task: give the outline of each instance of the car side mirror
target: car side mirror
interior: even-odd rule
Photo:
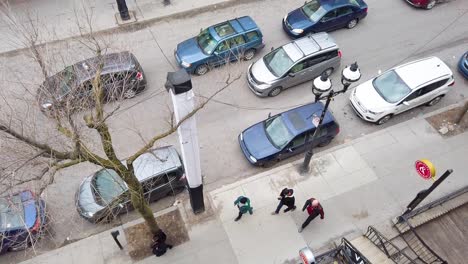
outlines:
[[[287,151],[288,152],[293,152],[293,149],[292,148],[288,148]]]
[[[272,46],[270,51],[273,51],[274,50],[274,46],[273,48]]]
[[[218,54],[219,56],[219,52],[218,51],[214,51],[213,54],[217,56]]]
[[[119,208],[123,209],[124,207],[124,205],[120,203],[118,205]]]
[[[268,117],[269,119],[271,116],[271,112],[269,112]]]
[[[290,72],[288,75],[290,77],[295,77],[295,73]]]
[[[200,34],[203,30],[203,28],[200,28]]]
[[[411,105],[406,101],[405,102],[404,100],[403,105],[407,106]]]

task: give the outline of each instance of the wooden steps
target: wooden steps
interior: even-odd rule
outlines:
[[[394,262],[390,259],[378,248],[373,244],[370,240],[363,236],[359,236],[351,241],[350,242],[358,251],[362,253],[362,255],[366,257],[371,263],[376,264],[394,264]]]

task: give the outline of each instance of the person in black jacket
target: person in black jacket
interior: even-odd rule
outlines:
[[[166,244],[167,235],[161,230],[159,230],[159,232],[153,236],[153,242],[151,246],[152,250],[152,253],[158,257],[162,256],[163,255],[167,252],[167,248],[172,249],[173,246],[169,244]]]
[[[292,211],[296,209],[295,202],[295,197],[293,196],[294,192],[293,189],[289,189],[287,195],[285,197],[283,202],[287,207],[284,211],[285,213],[289,211]]]
[[[289,190],[288,188],[284,188],[280,193],[277,199],[279,200],[279,203],[275,211],[271,213],[273,214],[272,215],[278,214],[281,209],[281,208],[284,204],[284,199],[287,194]]]
[[[289,207],[283,212],[286,212],[290,210],[294,210],[295,208],[294,203],[295,203],[295,199],[293,195],[293,189],[284,188],[281,192],[278,198],[280,201],[275,211],[271,213],[273,214],[272,215],[278,214],[281,209],[282,206],[285,205]],[[291,208],[293,208],[294,206],[294,209]],[[290,192],[290,196],[289,194]]]

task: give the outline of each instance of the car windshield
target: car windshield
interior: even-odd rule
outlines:
[[[16,195],[8,198],[0,198],[0,231],[4,231],[8,230],[15,229],[22,227],[25,225],[23,218],[24,218],[24,210],[20,195]]]
[[[398,75],[393,69],[379,76],[373,80],[373,85],[376,90],[384,100],[390,103],[396,103],[402,99],[412,91],[407,85]]]
[[[281,115],[272,118],[265,121],[265,128],[266,134],[271,143],[276,147],[276,148],[281,149],[293,138],[293,134],[288,130]]]
[[[325,15],[326,11],[320,4],[319,1],[315,0],[312,0],[304,5],[301,10],[303,11],[303,12],[311,21],[316,22],[320,20],[323,15]]]
[[[293,62],[284,49],[281,47],[268,54],[264,57],[264,62],[265,64],[272,73],[277,77],[279,77],[283,75],[293,64]]]
[[[127,187],[123,181],[118,175],[115,171],[111,170],[104,169],[96,173],[92,183],[93,185],[93,189],[95,193],[96,202],[102,206],[106,206],[109,204],[117,197],[127,190]]]
[[[218,43],[217,42],[212,36],[207,28],[206,30],[201,31],[199,35],[197,37],[197,42],[199,46],[205,54],[212,54],[213,51],[216,47]]]

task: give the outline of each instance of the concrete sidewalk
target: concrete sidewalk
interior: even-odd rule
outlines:
[[[65,39],[81,35],[77,23],[77,17],[81,26],[89,26],[85,23],[87,16],[83,10],[87,10],[87,14],[91,15],[91,19],[94,32],[114,30],[120,27],[117,22],[118,10],[117,5],[115,0],[43,0],[39,1],[9,1],[8,12],[12,14],[21,25],[27,25],[28,15],[32,18],[34,24],[38,26],[40,39],[41,43]],[[198,0],[194,1],[186,0],[168,0],[169,4],[164,4],[165,0],[126,0],[129,11],[133,12],[136,22],[125,25],[124,26],[153,22],[165,19],[174,18],[186,17],[205,12],[236,5],[241,3],[253,1],[239,0]],[[18,41],[17,36],[17,32],[13,34],[8,25],[9,24],[1,12],[2,19],[0,19],[0,35],[3,36],[0,42],[0,53],[2,53],[24,48]]]
[[[468,185],[468,178],[464,169],[468,155],[468,132],[444,139],[421,117],[408,121],[321,152],[314,156],[311,172],[306,175],[299,175],[297,168],[300,162],[295,162],[278,167],[241,181],[225,186],[209,193],[213,214],[200,223],[188,225],[190,241],[169,251],[165,256],[157,259],[150,257],[138,263],[209,263],[298,263],[298,250],[307,245],[314,249],[321,248],[344,236],[351,238],[363,233],[370,224],[384,233],[390,228],[391,219],[400,214],[416,193],[432,184],[432,180],[424,180],[416,174],[414,167],[415,160],[425,158],[431,160],[438,170],[437,175],[441,175],[446,169],[453,169],[454,173],[433,192],[423,203],[427,203],[463,186]],[[124,251],[118,249],[107,231],[29,260],[22,263],[75,263],[133,263]],[[325,220],[315,219],[301,234],[296,230],[308,216],[299,209],[308,197],[315,197],[321,200],[325,213]],[[298,209],[291,213],[271,215],[277,204],[276,198],[281,189],[286,186],[295,189],[296,198]],[[239,222],[233,222],[238,210],[233,206],[233,202],[238,195],[245,195],[251,198],[254,209],[253,215],[245,215]]]

